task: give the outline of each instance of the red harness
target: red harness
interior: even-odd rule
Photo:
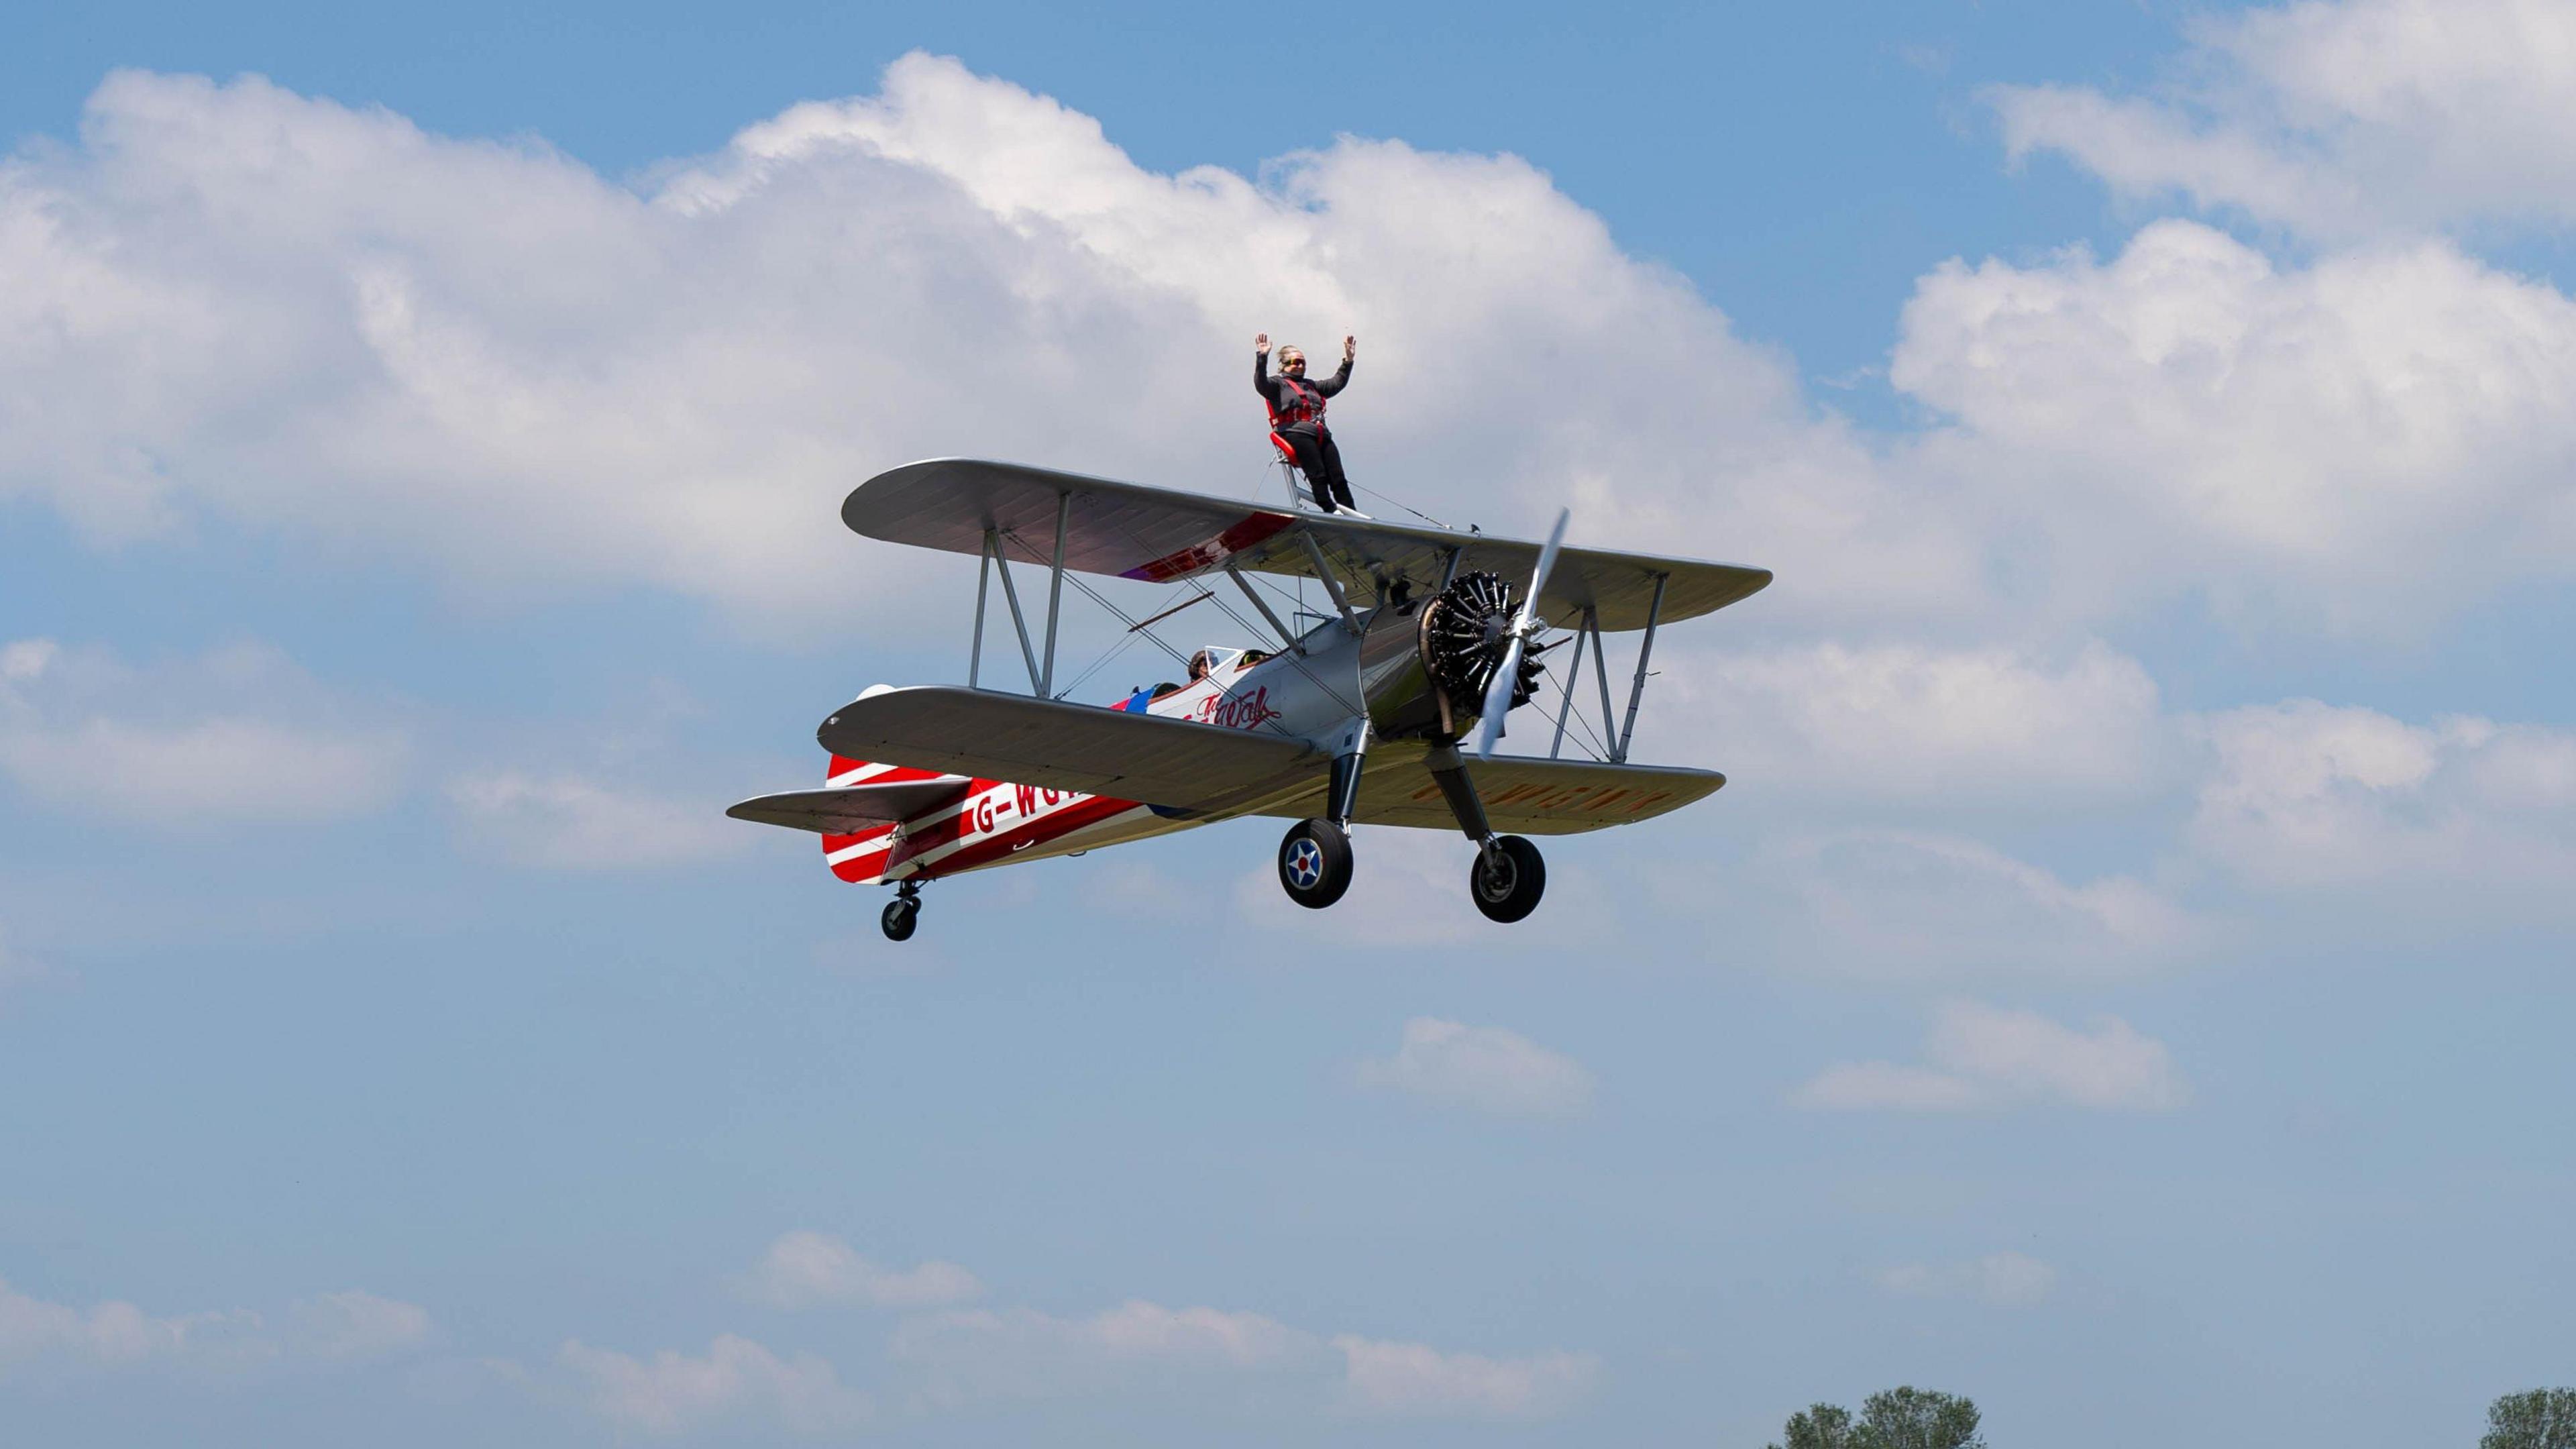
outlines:
[[[1324,396],[1311,385],[1301,380],[1281,375],[1277,380],[1282,390],[1281,400],[1268,406],[1273,429],[1313,421],[1320,427],[1326,404]]]

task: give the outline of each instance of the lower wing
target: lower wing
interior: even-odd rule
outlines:
[[[1322,777],[1325,755],[1301,739],[1090,706],[951,686],[926,686],[879,691],[845,705],[818,729],[818,740],[836,755],[1112,797],[1193,813],[1241,809]]]
[[[1509,757],[1468,764],[1490,824],[1498,832],[1546,835],[1578,833],[1647,820],[1695,802],[1723,787],[1724,775],[1701,769]],[[1365,772],[1354,818],[1356,823],[1447,829],[1457,829],[1455,817],[1428,771],[1407,763]],[[1265,806],[1255,813],[1292,819],[1319,814],[1325,804],[1321,789]]]

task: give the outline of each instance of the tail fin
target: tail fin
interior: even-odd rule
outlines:
[[[863,884],[876,882],[889,861],[897,827],[890,823],[853,834],[822,834],[821,847],[827,864],[836,877],[846,882]],[[826,773],[826,787],[843,787],[867,784],[884,784],[940,778],[940,771],[880,764],[832,754]],[[859,698],[868,698],[893,688],[880,682],[861,692]]]
[[[850,883],[869,883],[878,879],[887,864],[894,841],[895,824],[889,823],[856,834],[822,834],[821,847],[827,863],[838,878]],[[943,778],[939,771],[873,763],[833,755],[827,772],[826,785],[833,787],[886,784]]]

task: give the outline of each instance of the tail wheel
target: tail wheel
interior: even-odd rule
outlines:
[[[1294,902],[1311,909],[1324,909],[1339,900],[1351,884],[1354,866],[1352,849],[1347,832],[1327,819],[1307,819],[1292,827],[1283,838],[1278,852],[1278,874],[1284,890]]]
[[[1533,912],[1545,891],[1545,867],[1539,850],[1524,837],[1500,836],[1488,848],[1479,850],[1471,867],[1471,894],[1478,909],[1489,919],[1503,923],[1519,922]]]
[[[913,934],[917,924],[920,906],[918,897],[900,896],[887,904],[881,916],[881,927],[887,939],[897,942],[908,940]]]

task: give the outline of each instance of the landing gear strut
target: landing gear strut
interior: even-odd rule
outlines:
[[[899,886],[896,898],[888,903],[881,916],[881,927],[887,939],[897,942],[908,940],[914,934],[920,910],[919,882],[908,881]]]
[[[1545,887],[1545,868],[1539,849],[1524,837],[1494,834],[1467,768],[1454,743],[1437,746],[1425,761],[1464,834],[1479,847],[1470,872],[1471,898],[1479,911],[1495,922],[1510,923],[1525,919],[1538,905]]]
[[[1281,842],[1277,862],[1282,887],[1293,901],[1310,909],[1328,908],[1343,896],[1352,881],[1354,860],[1348,826],[1356,812],[1362,770],[1369,738],[1367,720],[1353,720],[1333,761],[1327,785],[1327,818],[1307,818],[1290,829]]]

